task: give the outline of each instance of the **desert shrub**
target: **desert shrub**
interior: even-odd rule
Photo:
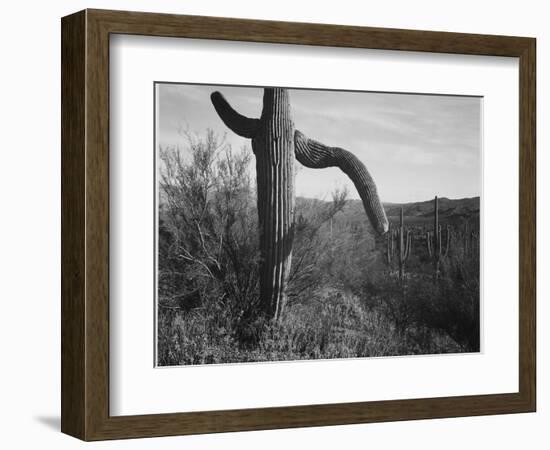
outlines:
[[[401,281],[384,261],[385,239],[374,236],[360,203],[347,200],[347,191],[335,191],[330,201],[297,198],[295,212],[295,238],[288,294],[288,303],[282,318],[277,322],[267,321],[258,315],[258,273],[259,263],[256,194],[251,174],[252,152],[245,147],[236,153],[218,136],[209,130],[203,137],[188,135],[185,148],[161,148],[158,253],[159,258],[157,347],[158,363],[162,365],[206,364],[260,361],[341,358],[475,351],[479,351],[479,251],[468,242],[466,231],[453,242],[448,257],[441,263],[441,276],[436,281],[425,247],[424,228],[414,229],[412,254],[407,262],[405,279]]]
[[[258,268],[259,264],[256,197],[250,177],[251,150],[244,148],[239,152],[235,152],[210,130],[204,138],[188,135],[186,148],[161,148],[159,229],[158,322],[158,360],[165,364],[190,364],[220,361],[215,351],[230,354],[229,347],[237,345],[243,349],[256,348],[268,325],[258,314]],[[324,277],[320,267],[320,260],[328,244],[328,236],[324,231],[328,222],[341,211],[346,202],[346,191],[335,191],[331,202],[298,199],[293,264],[289,282],[289,306],[308,298],[311,291],[322,284]]]
[[[212,319],[196,311],[190,314],[162,313],[163,331],[159,335],[159,362],[163,365],[204,364],[319,359],[347,358],[456,352],[461,348],[443,331],[425,327],[412,323],[403,330],[399,330],[394,323],[394,317],[383,308],[366,308],[364,303],[359,297],[333,290],[326,290],[307,303],[290,305],[280,322],[264,322],[255,329],[258,335],[254,345],[248,345],[234,338],[229,331],[220,326],[212,326]]]
[[[479,351],[480,347],[480,274],[479,251],[461,251],[450,255],[444,262],[442,266],[443,279],[439,286],[439,297],[443,306],[440,310],[440,314],[434,317],[433,325],[444,329],[462,346],[465,351],[474,352]]]
[[[408,335],[409,339],[415,342],[430,353],[444,352],[478,352],[480,347],[479,275],[474,261],[453,257],[447,259],[444,264],[441,277],[435,281],[431,273],[408,273],[404,281],[395,276],[389,276],[379,272],[363,285],[368,306],[383,312],[394,325],[400,335]],[[435,335],[440,335],[439,352],[429,346]],[[445,346],[441,348],[441,334],[450,338]]]
[[[177,310],[160,309],[158,319],[159,323],[157,337],[157,361],[160,366],[199,364],[208,364],[232,361],[236,356],[237,345],[230,331],[231,322],[221,319],[230,317],[230,311],[223,311],[219,314],[215,312],[206,313],[200,308],[183,313]]]
[[[327,255],[334,255],[337,247],[332,230],[334,220],[346,205],[347,191],[335,189],[332,193],[332,201],[319,200],[298,198],[296,202],[293,252],[293,256],[289,278],[289,303],[300,302],[302,297],[307,297],[312,290],[327,282],[328,272],[326,267],[327,263]]]
[[[257,217],[253,200],[254,192],[249,174],[250,153],[246,148],[236,153],[210,130],[204,139],[187,136],[187,149],[161,148],[159,232],[159,309],[178,309],[182,311],[201,310],[193,315],[203,314],[215,325],[221,322],[220,326],[227,327],[223,320],[238,321],[247,316],[256,307],[258,286],[257,269],[259,258],[257,248]],[[230,317],[221,318],[216,315],[220,310]]]
[[[456,352],[461,351],[461,347],[441,324],[433,324],[432,317],[437,316],[443,309],[437,295],[437,288],[433,283],[433,279],[429,276],[413,274],[408,274],[405,280],[400,280],[396,273],[390,276],[383,272],[377,272],[364,287],[364,301],[367,309],[381,314],[392,324],[399,339],[403,344],[403,354],[430,354]]]

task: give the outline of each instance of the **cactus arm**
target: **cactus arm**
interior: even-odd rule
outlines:
[[[448,254],[450,243],[450,235],[451,235],[449,226],[447,226],[446,247],[445,245],[444,259],[445,258],[446,258]]]
[[[392,262],[393,245],[393,237],[391,232],[387,235],[386,239],[387,243],[387,260],[388,266],[391,266]]]
[[[437,242],[438,246],[437,251],[437,259],[439,259],[442,254],[443,234],[442,230],[441,229],[441,225],[439,225],[439,229],[437,233]]]
[[[375,183],[373,179],[362,162],[350,152],[338,147],[330,147],[309,138],[296,129],[294,136],[295,158],[303,165],[310,168],[316,168],[339,167],[353,182],[362,200],[365,211],[371,223],[378,233],[383,234],[388,231],[388,221],[377,191]]]
[[[439,197],[435,196],[434,201],[434,223],[433,248],[432,248],[434,256],[434,262],[438,261],[441,249],[440,240],[440,232],[438,212],[438,198]]]
[[[226,126],[238,135],[242,137],[251,139],[255,137],[259,128],[260,123],[259,119],[255,119],[244,116],[235,111],[220,92],[216,91],[211,94],[211,101],[217,113]]]
[[[405,257],[405,261],[407,260],[410,254],[411,248],[411,235],[410,230],[407,230],[406,237]]]
[[[405,233],[404,222],[404,212],[401,206],[400,217],[400,238],[401,250],[400,248],[401,253],[403,262],[404,262],[408,259],[410,242],[410,232],[409,228]]]
[[[427,246],[428,253],[431,258],[433,254],[432,252],[431,243],[431,238],[429,230],[426,234]]]

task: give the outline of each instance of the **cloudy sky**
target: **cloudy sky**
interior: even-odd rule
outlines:
[[[375,180],[382,200],[386,202],[406,202],[427,200],[435,196],[457,198],[479,196],[481,188],[481,99],[472,97],[304,90],[292,89],[290,95],[295,126],[306,135],[327,145],[345,148],[361,159]],[[185,140],[181,134],[182,128],[201,134],[209,127],[221,135],[226,134],[226,141],[236,149],[250,145],[250,141],[239,137],[226,128],[217,115],[210,101],[210,93],[218,89],[238,112],[251,117],[260,117],[262,105],[262,89],[245,87],[207,86],[157,83],[158,124],[157,145],[176,145],[185,150]],[[359,198],[351,182],[338,168],[309,169],[296,164],[299,168],[296,177],[297,196],[329,198],[333,189],[348,186],[349,198]]]

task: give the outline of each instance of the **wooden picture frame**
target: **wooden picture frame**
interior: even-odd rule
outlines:
[[[98,440],[346,424],[526,412],[536,411],[536,256],[535,63],[536,40],[532,38],[297,23],[98,10],[86,10],[62,18],[62,370],[62,432],[86,440]],[[519,163],[520,167],[519,218],[519,391],[515,393],[298,406],[131,416],[109,416],[109,36],[116,33],[137,35],[193,38],[425,52],[519,57],[519,118]]]

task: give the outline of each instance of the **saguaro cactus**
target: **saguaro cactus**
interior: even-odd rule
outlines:
[[[399,271],[399,276],[400,280],[403,280],[405,275],[405,262],[407,261],[411,251],[412,236],[408,228],[405,232],[404,223],[404,215],[403,208],[401,208],[400,215],[400,225],[398,229],[388,233],[387,240],[387,261],[389,266],[392,267],[394,258],[394,240],[397,239],[397,259]]]
[[[450,229],[447,225],[446,241],[444,250],[442,244],[442,228],[439,224],[438,209],[438,199],[437,195],[434,199],[434,232],[427,232],[426,237],[428,254],[432,260],[432,262],[434,269],[434,279],[439,279],[439,268],[441,259],[446,257],[448,253],[450,241]]]
[[[470,230],[468,222],[467,221],[462,232],[463,246],[463,253],[464,257],[471,257],[478,248],[479,240],[479,236],[474,230]]]
[[[259,119],[247,118],[236,112],[219,92],[214,92],[210,97],[218,114],[227,127],[239,135],[252,140],[252,148],[256,158],[257,186],[257,200],[259,223],[259,242],[261,259],[260,270],[260,300],[265,314],[271,318],[279,318],[284,306],[293,245],[295,196],[294,187],[294,158],[307,167],[314,168],[337,166],[348,175],[358,190],[368,217],[376,230],[381,233],[387,232],[388,222],[377,193],[376,185],[364,165],[351,153],[340,148],[329,147],[308,138],[294,128],[288,90],[280,88],[265,88],[263,98],[263,110]]]

